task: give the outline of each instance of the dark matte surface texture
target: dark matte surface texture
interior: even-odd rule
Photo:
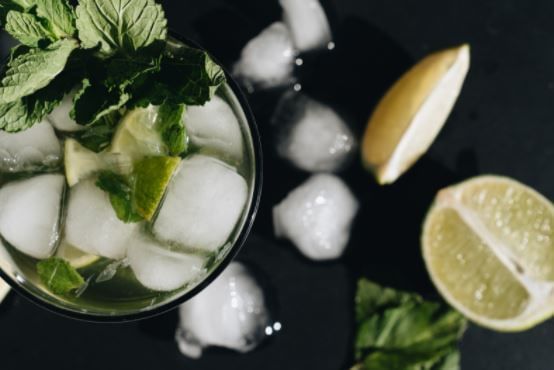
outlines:
[[[307,59],[302,72],[304,91],[334,106],[350,120],[355,131],[360,133],[373,106],[384,91],[407,67],[431,51],[466,42],[472,46],[472,67],[461,96],[446,126],[428,153],[415,167],[393,186],[380,189],[361,168],[357,160],[342,174],[363,205],[344,259],[332,263],[314,264],[300,256],[289,243],[273,240],[271,228],[271,207],[308,176],[276,158],[272,148],[273,133],[268,121],[280,92],[251,96],[251,102],[262,133],[265,153],[265,185],[261,208],[253,236],[238,256],[265,273],[276,308],[276,318],[284,325],[281,333],[254,352],[244,355],[216,350],[208,351],[202,360],[192,361],[180,355],[173,340],[177,317],[176,311],[142,322],[116,325],[92,324],[69,320],[44,311],[12,293],[0,308],[0,366],[2,370],[43,368],[64,369],[247,369],[335,370],[346,368],[349,363],[352,331],[352,298],[356,277],[363,276],[393,287],[417,291],[430,298],[438,297],[426,274],[419,252],[420,225],[436,190],[475,174],[492,173],[511,176],[537,189],[550,199],[554,199],[554,29],[552,22],[554,3],[549,1],[477,0],[438,1],[336,0],[324,2],[333,20],[337,49],[333,54]],[[245,42],[280,16],[276,0],[240,0],[164,1],[170,26],[176,31],[197,40],[229,67]],[[551,370],[554,366],[554,320],[526,332],[517,334],[499,334],[470,325],[462,344],[462,370]]]

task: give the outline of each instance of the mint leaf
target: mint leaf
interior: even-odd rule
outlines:
[[[217,90],[226,80],[224,72],[211,58],[207,53],[201,50],[185,46],[172,49],[171,53],[166,53],[162,59],[160,72],[151,76],[148,81],[137,87],[133,93],[133,105],[144,107],[150,104],[161,105],[167,100],[174,104],[203,105],[212,98]]]
[[[99,188],[103,190],[109,194],[110,202],[118,218],[126,223],[141,221],[143,218],[134,211],[132,203],[132,187],[128,178],[108,171],[104,171],[99,174],[96,184]]]
[[[59,74],[63,71],[71,54],[78,46],[76,40],[66,39],[55,42],[43,50],[36,48],[30,49],[27,53],[20,55],[8,63],[8,69],[0,85],[0,104],[10,103],[35,92],[46,86]]]
[[[28,128],[40,121],[48,114],[62,101],[63,97],[71,91],[79,82],[82,78],[84,72],[80,60],[76,59],[68,64],[67,68],[60,74],[47,86],[28,96],[21,98],[14,102],[4,104],[0,104],[0,129],[10,132],[20,131]]]
[[[37,271],[40,279],[46,286],[49,289],[56,294],[65,295],[81,287],[85,282],[83,278],[68,262],[61,258],[52,257],[37,263]]]
[[[77,16],[76,24],[83,47],[92,48],[99,46],[99,53],[104,56],[111,56],[118,52],[123,51],[133,53],[148,46],[158,40],[165,40],[167,33],[167,22],[162,7],[153,0],[81,0],[76,12]]]
[[[183,119],[185,111],[185,104],[173,104],[165,102],[159,108],[156,125],[157,130],[161,133],[161,137],[168,148],[171,156],[178,156],[187,150],[187,137]]]
[[[50,41],[53,37],[49,30],[47,29],[35,15],[27,13],[23,13],[12,10],[8,12],[6,19],[5,30],[11,35],[25,45],[33,47],[37,47],[42,41]]]
[[[355,356],[358,363],[354,369],[367,370],[393,369],[404,370],[419,370],[432,369],[451,370],[459,368],[458,354],[456,346],[466,327],[466,321],[461,315],[442,304],[426,301],[416,295],[381,287],[367,280],[363,279],[359,281],[356,297],[356,311],[357,331],[355,343]]]
[[[74,134],[74,138],[87,148],[97,153],[103,150],[109,146],[116,129],[116,126],[121,117],[120,113],[117,110],[104,116],[92,124],[85,130],[79,131]]]
[[[74,35],[76,31],[75,24],[75,15],[73,9],[66,0],[34,0],[37,15],[47,21],[54,35],[58,38],[70,37]]]
[[[430,355],[428,354],[412,353],[408,351],[384,351],[378,350],[372,353],[364,359],[363,364],[357,369],[370,370],[396,369],[401,370],[459,370],[459,351],[454,347],[452,348],[446,347]]]
[[[164,73],[165,81],[171,86],[175,87],[178,97],[179,102],[189,105],[202,105],[211,99],[217,90],[225,81],[225,75],[221,67],[214,63],[210,56],[205,52],[196,48],[186,47],[182,47],[173,52],[176,54],[167,54],[162,63],[162,70]]]
[[[122,92],[117,89],[110,89],[102,83],[91,82],[87,79],[83,85],[82,90],[74,97],[74,107],[70,113],[72,118],[79,124],[88,125],[98,120],[107,115],[117,111],[125,105],[130,98],[128,94]]]
[[[131,99],[131,91],[135,84],[140,84],[145,81],[148,75],[159,71],[160,67],[159,58],[139,57],[132,59],[125,57],[116,56],[103,63],[91,65],[89,73],[90,77],[79,94],[77,94],[74,100],[75,104],[71,114],[78,123],[86,125],[96,121],[104,116],[120,109]]]
[[[9,1],[5,0],[7,1],[1,1],[0,4],[0,22],[3,26],[5,24],[7,15],[11,10],[21,12],[25,10],[19,3],[13,1]]]

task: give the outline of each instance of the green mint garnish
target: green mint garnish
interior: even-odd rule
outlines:
[[[162,7],[153,0],[81,0],[76,10],[77,16],[76,24],[82,44],[84,48],[95,48],[99,46],[99,53],[106,58],[120,52],[134,53],[158,40],[165,40],[167,33],[167,22]]]
[[[183,119],[184,119],[185,108],[185,104],[173,104],[166,102],[160,106],[158,113],[156,125],[157,130],[161,133],[162,138],[169,150],[169,154],[173,156],[178,156],[187,150],[187,137]]]
[[[8,68],[1,83],[0,90],[0,104],[12,103],[37,91],[45,87],[58,75],[63,71],[72,52],[78,47],[78,43],[74,40],[70,39],[65,39],[56,42],[50,45],[46,49],[32,48],[26,53],[19,56],[8,63]]]
[[[133,205],[133,188],[130,179],[125,176],[116,174],[108,171],[104,171],[99,174],[96,184],[99,188],[103,190],[109,194],[110,202],[118,218],[126,223],[137,222],[144,219],[139,214],[135,212]]]
[[[79,131],[73,134],[74,138],[80,142],[85,147],[97,153],[98,153],[107,148],[110,144],[118,123],[121,117],[120,111],[115,111],[109,114],[108,114],[97,120],[85,130]]]
[[[186,149],[186,135],[183,124],[173,119],[185,109],[184,105],[204,105],[225,81],[224,71],[203,51],[167,41],[167,23],[162,7],[153,0],[80,0],[76,9],[66,0],[8,0],[0,2],[0,21],[8,32],[22,43],[12,49],[11,56],[0,80],[0,129],[12,132],[24,130],[41,120],[60,103],[64,95],[79,85],[83,87],[75,97],[71,116],[79,123],[94,131],[87,135],[98,143],[82,142],[89,147],[104,147],[108,128],[98,123],[105,117],[122,110],[140,106],[169,104],[177,109],[165,122],[161,131],[165,141],[175,155]]]
[[[54,40],[54,35],[43,24],[38,17],[32,14],[13,11],[9,11],[6,18],[5,30],[12,36],[23,44],[28,46],[35,47],[39,46],[40,43],[44,41],[48,42]]]
[[[47,288],[56,294],[66,295],[74,291],[83,286],[85,282],[83,278],[68,262],[60,258],[53,257],[43,260],[37,263],[37,271],[40,279]]]
[[[459,352],[457,346],[466,326],[466,320],[457,312],[442,304],[426,301],[417,295],[381,287],[367,280],[363,279],[359,281],[356,297],[356,312],[357,332],[355,342],[355,356],[357,364],[351,369],[362,370],[455,370],[459,369]]]

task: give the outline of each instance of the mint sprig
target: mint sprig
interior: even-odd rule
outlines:
[[[104,171],[99,174],[96,184],[102,190],[109,194],[110,202],[118,218],[126,223],[138,222],[144,219],[135,211],[132,200],[133,192],[132,181],[128,177],[116,174],[108,171]]]
[[[66,295],[76,290],[86,284],[83,278],[66,260],[56,257],[51,257],[37,263],[37,272],[42,283],[55,294]]]
[[[33,48],[28,52],[19,56],[8,63],[8,69],[1,83],[0,90],[0,104],[12,103],[19,99],[29,95],[45,87],[58,75],[63,71],[71,54],[78,46],[77,41],[70,39],[63,39],[52,44],[45,49]]]
[[[183,123],[177,121],[187,105],[201,105],[208,102],[225,79],[224,71],[203,51],[167,41],[167,23],[162,7],[153,0],[80,0],[76,9],[66,0],[5,0],[0,3],[0,19],[5,29],[23,43],[13,49],[9,61],[0,78],[0,125],[0,129],[12,132],[27,129],[51,112],[61,101],[64,95],[80,84],[81,89],[74,99],[74,105],[70,114],[75,121],[93,132],[79,136],[91,138],[88,144],[96,148],[105,147],[105,141],[113,131],[112,127],[105,126],[105,117],[136,106],[162,105],[177,110],[166,116],[161,134],[174,155],[186,149],[186,135]],[[79,73],[66,74],[67,70],[78,70]]]
[[[357,332],[355,342],[355,355],[357,363],[352,369],[359,370],[459,370],[459,352],[456,346],[466,327],[466,320],[457,312],[440,303],[426,301],[417,295],[382,287],[363,278],[359,281],[356,297],[356,310]]]
[[[167,22],[162,7],[153,0],[81,0],[77,10],[77,26],[82,44],[84,48],[94,48],[99,46],[99,54],[106,57],[114,55],[121,52],[134,53],[158,40],[165,40],[167,33]]]
[[[42,41],[51,41],[54,39],[54,35],[43,24],[38,17],[32,14],[15,11],[9,11],[6,17],[6,21],[5,30],[16,39],[25,45],[33,47],[37,47]]]
[[[58,40],[65,38],[73,37],[76,31],[75,24],[75,17],[73,9],[65,0],[41,0],[23,1],[5,0],[4,4],[0,5],[0,17],[5,26],[6,31],[23,44],[36,47],[42,42],[49,42]]]

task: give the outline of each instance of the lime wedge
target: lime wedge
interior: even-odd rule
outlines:
[[[373,171],[379,183],[384,184],[392,183],[413,165],[428,149],[444,124],[460,92],[464,80],[469,68],[470,57],[469,46],[465,45],[431,54],[422,60],[406,73],[392,86],[379,103],[371,116],[364,136],[362,148],[362,157],[366,166]]]
[[[57,251],[56,256],[65,260],[68,261],[71,266],[77,269],[83,268],[88,266],[100,259],[100,257],[92,254],[86,253],[67,243],[64,242],[58,247]]]
[[[178,157],[147,157],[135,163],[134,171],[135,181],[134,186],[133,205],[137,213],[148,221],[152,219],[163,197],[165,190],[171,179],[174,172],[182,160]]]
[[[98,154],[86,148],[73,139],[66,139],[64,147],[64,156],[65,172],[67,181],[70,186],[73,186],[81,180],[89,177],[89,176],[105,167],[103,162]]]
[[[551,202],[529,187],[508,178],[495,176],[481,176],[440,191],[425,221],[422,237],[423,256],[430,275],[437,288],[447,301],[470,319],[483,326],[501,331],[514,331],[526,329],[554,315],[554,207]]]
[[[110,152],[125,154],[136,160],[147,156],[164,155],[168,155],[168,148],[164,143],[160,134],[154,127],[158,113],[158,107],[152,105],[146,108],[137,108],[130,111],[123,117],[115,133],[111,143]]]
[[[107,153],[107,152],[96,153],[86,148],[74,139],[69,138],[65,140],[64,149],[64,161],[66,178],[69,186],[73,186],[80,181],[89,177],[102,170],[109,170],[118,173],[127,173],[131,171],[132,167],[132,162],[130,157],[120,154]]]

